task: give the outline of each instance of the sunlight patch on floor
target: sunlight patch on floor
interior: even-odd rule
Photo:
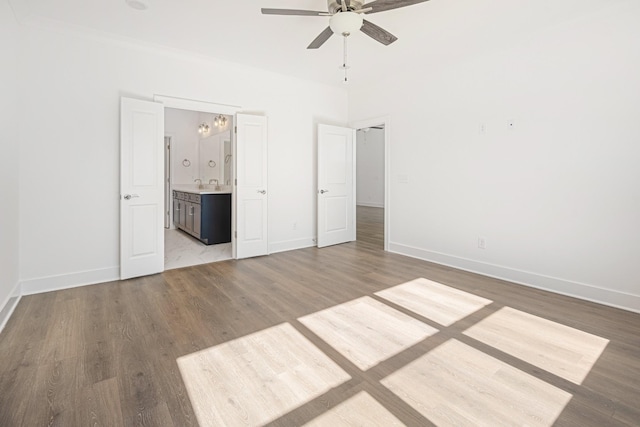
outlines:
[[[404,426],[405,425],[401,422],[382,405],[367,393],[363,391],[324,413],[305,425],[307,427],[334,427],[338,426],[351,427],[361,426],[382,427]]]
[[[572,395],[452,338],[428,353],[383,379],[381,383],[412,407],[438,426],[508,426],[521,425],[547,427],[552,425],[570,399]]]
[[[414,312],[422,316],[445,326],[449,326],[454,323],[473,313],[492,302],[491,300],[475,295],[423,278],[419,278],[376,293],[376,295]]]
[[[533,315],[508,307],[504,307],[466,330],[464,334],[513,356],[577,384],[581,384],[607,345],[609,340]]]
[[[287,322],[177,359],[178,365],[195,413],[201,426],[263,425],[285,414],[350,379],[349,375]]]
[[[271,422],[310,402],[351,379],[350,375],[290,324],[285,323],[179,358],[177,362],[199,423],[203,426],[246,425],[256,426]],[[476,426],[524,425],[545,427],[552,426],[572,397],[570,393],[527,373],[472,346],[474,342],[468,338],[463,342],[450,338],[433,349],[425,347],[426,352],[373,385],[386,393],[390,391],[437,426],[469,425]],[[465,330],[462,334],[528,363],[580,385],[608,344],[608,340],[567,326],[508,307],[503,307]],[[436,334],[439,330],[372,297],[365,296],[298,318],[299,322],[361,370],[365,371],[395,356]],[[417,279],[376,293],[383,298],[442,325],[449,326],[488,305],[493,301],[426,279]],[[311,420],[309,426],[403,425],[389,409],[363,390]],[[329,394],[313,404],[323,404]],[[339,363],[347,364],[343,358],[335,358]]]
[[[438,332],[438,330],[369,297],[363,297],[297,319],[303,324],[362,370],[366,370]]]

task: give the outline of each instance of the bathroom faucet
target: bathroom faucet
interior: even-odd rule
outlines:
[[[219,191],[221,187],[220,187],[218,179],[210,179],[209,182],[210,185],[212,182],[212,180],[215,184],[215,191]]]
[[[202,188],[202,180],[200,179],[195,179],[194,182],[198,183],[198,188]]]

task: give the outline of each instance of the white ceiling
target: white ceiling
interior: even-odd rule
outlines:
[[[53,20],[102,32],[187,51],[331,84],[340,84],[342,75],[338,68],[342,61],[342,39],[335,35],[318,50],[307,50],[306,46],[328,25],[328,17],[266,16],[260,13],[260,7],[326,10],[326,0],[144,0],[149,6],[145,12],[131,9],[123,0],[10,0],[19,19],[25,21]],[[400,9],[367,15],[367,19],[396,35],[399,41],[385,47],[361,33],[349,39],[349,59],[353,79],[388,79],[399,68],[423,66],[436,67],[464,57],[510,46],[547,27],[632,0],[432,0],[427,2]]]

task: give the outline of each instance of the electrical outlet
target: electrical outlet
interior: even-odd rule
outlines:
[[[293,230],[297,230],[297,222],[293,222]]]
[[[486,249],[486,243],[484,238],[480,237],[478,239],[478,248],[481,249]]]
[[[484,123],[480,123],[478,129],[479,134],[482,135],[486,133],[486,124]]]

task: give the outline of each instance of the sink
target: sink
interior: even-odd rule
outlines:
[[[216,191],[214,192],[225,191],[230,191],[230,186],[217,185],[213,184],[203,184],[201,190]]]

